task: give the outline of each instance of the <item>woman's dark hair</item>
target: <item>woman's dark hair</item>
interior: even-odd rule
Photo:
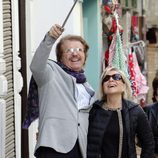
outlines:
[[[62,54],[63,56],[63,51],[62,46],[64,42],[68,40],[71,41],[78,41],[82,43],[84,47],[85,59],[86,60],[88,53],[88,51],[89,47],[87,43],[81,36],[75,35],[68,35],[64,37],[60,39],[60,40],[56,46],[56,53],[57,61],[60,62],[61,62]]]
[[[157,102],[157,100],[155,96],[157,96],[158,95],[157,91],[158,91],[158,89],[153,91],[153,97],[152,98],[153,102]]]
[[[158,95],[158,78],[156,77],[155,77],[152,83],[153,91],[153,97],[152,98],[153,102],[157,102],[156,98],[154,97]]]
[[[154,81],[153,79],[152,84],[153,90],[156,90],[158,87],[158,78],[154,78]]]
[[[151,44],[157,43],[156,34],[156,28],[152,27],[154,28],[149,28],[148,32],[147,30],[146,38],[149,42]]]

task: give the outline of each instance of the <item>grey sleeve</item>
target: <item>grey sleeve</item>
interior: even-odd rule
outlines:
[[[42,78],[46,78],[50,69],[50,67],[47,63],[52,47],[56,40],[56,39],[53,38],[48,35],[48,33],[47,33],[37,49],[31,63],[30,68],[34,78],[36,81],[38,85],[38,81],[39,83],[44,79]]]

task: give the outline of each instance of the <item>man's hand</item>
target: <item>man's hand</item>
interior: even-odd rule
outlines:
[[[54,25],[53,25],[49,31],[49,36],[50,36],[56,39],[60,37],[59,36],[63,33],[64,29],[64,27],[63,29],[60,25],[56,24]]]

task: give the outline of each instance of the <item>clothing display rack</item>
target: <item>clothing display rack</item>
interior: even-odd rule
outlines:
[[[123,46],[123,48],[127,48],[135,46],[135,45],[142,44],[142,45],[144,48],[146,44],[145,43],[143,40],[139,40],[139,41],[128,43],[127,44]]]

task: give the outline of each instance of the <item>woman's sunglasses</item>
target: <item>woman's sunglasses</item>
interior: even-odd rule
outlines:
[[[119,74],[115,74],[111,75],[106,75],[103,80],[102,83],[109,81],[112,76],[113,81],[114,80],[117,81],[122,80],[122,76]]]

